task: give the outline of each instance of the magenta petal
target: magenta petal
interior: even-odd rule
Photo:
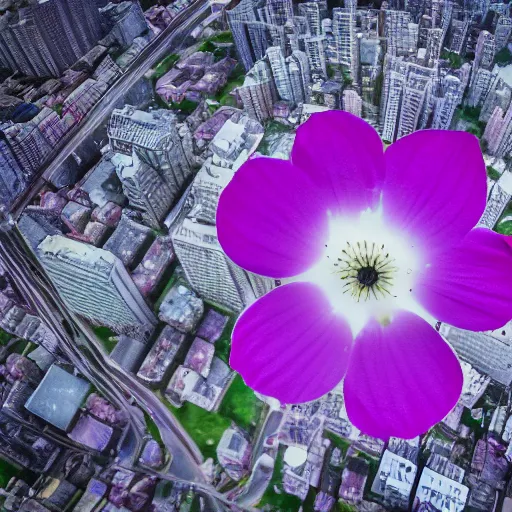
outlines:
[[[466,233],[476,225],[485,207],[487,187],[485,166],[477,138],[466,132],[427,130],[416,132],[397,141],[385,151],[386,166],[386,177],[383,196],[383,205],[384,215],[396,228],[404,231],[422,241],[431,254],[455,244],[464,237]]]
[[[321,195],[310,178],[304,172],[287,161],[263,157],[257,157],[249,160],[239,169],[221,195],[217,211],[217,225],[219,241],[227,255],[238,265],[257,274],[275,278],[281,278],[295,276],[307,270],[318,258],[322,253],[328,233],[328,223],[327,210]]]
[[[333,314],[328,300],[319,287],[310,283],[292,283],[277,288],[257,301],[244,312],[236,324],[233,332],[230,364],[243,378],[247,385],[262,394],[279,399],[282,403],[301,403],[319,398],[335,387],[342,379],[346,371],[352,340],[350,328],[343,318]]]
[[[375,130],[363,120],[347,112],[333,110],[314,114],[298,128],[291,155],[292,163],[302,168],[312,176],[325,195],[325,200],[333,212],[342,213],[358,212],[376,204],[379,198],[385,170],[383,143]]]
[[[344,383],[344,391],[347,413],[351,422],[364,433],[385,440],[392,436],[408,439],[424,433],[448,414],[458,401],[463,386],[463,375],[458,359],[451,348],[436,331],[421,318],[409,312],[398,311],[389,325],[384,326],[373,319],[358,336],[354,344],[349,368]]]
[[[503,327],[512,317],[512,250],[507,237],[483,228],[471,230],[460,244],[437,257],[428,268],[424,270],[413,292],[417,300],[437,319],[460,328],[478,331],[491,330]]]

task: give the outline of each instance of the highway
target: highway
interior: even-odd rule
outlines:
[[[207,17],[210,9],[208,0],[197,0],[188,7],[179,13],[165,29],[143,49],[128,69],[108,90],[94,106],[80,124],[74,127],[54,149],[53,154],[48,161],[39,171],[32,184],[16,199],[11,208],[11,214],[17,220],[25,208],[32,200],[42,187],[59,169],[64,162],[113,110],[117,104],[137,81],[141,79],[152,67],[182,44],[193,29]]]

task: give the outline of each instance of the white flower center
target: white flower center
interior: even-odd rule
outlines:
[[[406,236],[384,221],[380,207],[376,210],[368,209],[355,216],[347,217],[337,217],[328,212],[329,220],[329,238],[326,244],[323,257],[309,270],[294,280],[312,282],[321,287],[328,297],[335,312],[343,315],[349,321],[354,337],[372,317],[386,324],[392,317],[395,310],[402,309],[412,311],[426,319],[429,315],[417,304],[412,295],[418,273],[426,263],[422,248]]]

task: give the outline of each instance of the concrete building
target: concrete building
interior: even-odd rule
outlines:
[[[222,250],[217,238],[216,226],[200,224],[187,217],[172,235],[175,251],[189,282],[201,297],[235,311],[240,311],[258,297],[271,289],[273,285],[271,280],[257,276],[251,276],[231,261]]]
[[[326,40],[325,36],[313,36],[304,38],[305,50],[308,59],[310,71],[312,76],[316,75],[326,79],[327,76],[326,60],[325,51],[325,44]]]
[[[347,111],[359,117],[363,116],[362,115],[362,99],[355,90],[346,89],[343,93],[343,110]]]
[[[419,29],[418,24],[412,23],[411,16],[409,12],[397,10],[385,10],[384,35],[387,39],[388,51],[392,56],[407,56],[416,53],[418,45],[418,33]]]
[[[125,155],[115,154],[111,161],[116,165],[117,175],[122,184],[124,194],[128,199],[131,208],[141,212],[145,224],[155,229],[159,229],[175,198],[175,195],[161,174],[157,170],[141,160],[134,151],[131,157]]]
[[[245,109],[251,117],[261,122],[272,117],[273,106],[277,99],[277,93],[270,68],[269,64],[263,59],[257,62],[254,66],[247,74],[243,84],[238,90]]]
[[[505,171],[494,185],[490,192],[484,213],[479,221],[478,226],[486,227],[492,230],[512,197],[512,173]]]
[[[304,103],[309,101],[309,86],[311,82],[311,78],[307,56],[304,52],[296,50],[286,60],[287,67],[290,80],[294,103],[296,104]]]
[[[345,5],[350,4],[349,7],[333,9],[333,34],[335,39],[337,51],[337,59],[338,63],[346,67],[350,73],[354,85],[358,82],[359,59],[358,40],[356,32],[356,2],[350,2],[345,2]]]
[[[490,69],[494,60],[494,56],[496,52],[496,44],[494,35],[485,30],[482,30],[478,37],[476,46],[474,62],[474,70],[481,68],[486,69]]]
[[[449,129],[456,109],[461,102],[464,90],[463,85],[458,77],[447,75],[441,80],[440,95],[434,98],[434,111],[432,125],[432,129],[440,129],[447,130]]]
[[[512,31],[512,19],[508,16],[500,16],[497,23],[495,31],[495,52],[497,53],[507,45],[510,39]]]
[[[30,3],[27,7],[20,9],[14,14],[10,13],[0,16],[0,65],[29,76],[58,76],[89,51],[103,35],[100,15],[96,3],[80,0],[48,0],[44,2]]]
[[[98,325],[106,325],[116,332],[143,338],[151,331],[156,323],[156,318],[145,302],[120,260],[109,252],[59,235],[46,237],[38,246],[37,254],[57,289],[72,311]]]
[[[451,19],[451,25],[449,38],[448,45],[449,50],[460,55],[463,51],[465,47],[467,41],[469,25],[469,21],[463,20]]]
[[[251,445],[244,434],[242,430],[235,426],[233,426],[225,430],[216,449],[217,456],[220,464],[226,472],[233,480],[238,481],[247,474],[250,466],[251,456]]]
[[[477,69],[473,68],[474,72],[470,87],[467,101],[468,105],[474,107],[482,105],[486,98],[491,86],[495,79],[495,75],[488,70],[483,68]]]
[[[173,195],[180,193],[185,182],[191,174],[192,170],[184,150],[181,138],[178,133],[176,116],[168,110],[157,110],[149,112],[140,111],[129,105],[125,105],[122,109],[115,109],[109,121],[108,130],[109,141],[113,151],[131,156],[134,149],[140,158],[150,166],[160,171],[162,176],[169,187]]]
[[[277,91],[280,99],[292,103],[294,102],[292,87],[285,60],[283,53],[280,47],[276,46],[268,48],[266,53],[272,72]]]

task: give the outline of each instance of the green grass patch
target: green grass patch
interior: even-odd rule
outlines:
[[[223,433],[231,425],[231,420],[222,416],[218,413],[209,412],[191,403],[187,402],[180,408],[175,407],[165,400],[165,402],[168,407],[198,446],[205,458],[211,457],[217,462],[216,448],[221,438]]]
[[[239,426],[249,432],[253,431],[258,421],[264,404],[257,398],[255,394],[244,382],[241,376],[237,375],[231,384],[224,397],[219,409],[219,413],[223,416],[231,419]]]
[[[1,329],[0,330],[0,345],[7,345],[8,343],[13,337],[12,335]]]
[[[323,437],[330,440],[333,446],[334,447],[338,448],[342,451],[344,458],[346,455],[348,450],[351,445],[350,441],[339,436],[338,435],[328,431],[324,431]]]
[[[291,128],[275,120],[272,120],[265,124],[265,130],[264,135],[257,149],[257,151],[264,155],[269,156],[270,150],[271,149],[270,145],[272,141],[274,135],[278,134],[291,133]]]
[[[176,54],[171,54],[167,56],[160,62],[157,65],[154,69],[154,75],[153,75],[156,80],[160,78],[171,69],[173,68],[180,58],[180,56]]]
[[[495,181],[496,181],[500,178],[501,174],[494,168],[492,166],[488,165],[486,168],[488,177]]]
[[[59,115],[60,118],[62,116],[63,104],[59,103],[53,105],[52,109]]]
[[[512,63],[512,54],[506,45],[503,49],[498,52],[495,56],[495,63],[500,67],[504,67]]]
[[[512,200],[507,206],[498,220],[494,229],[497,232],[504,235],[512,235],[512,219],[509,217],[512,217]]]
[[[454,69],[460,69],[465,62],[465,59],[458,54],[454,52],[451,52],[447,50],[443,50],[441,54],[441,59],[448,60],[451,68]]]
[[[154,440],[158,442],[163,447],[163,443],[160,432],[156,424],[149,414],[145,412],[144,411],[144,416],[148,432]]]
[[[337,512],[357,512],[357,510],[354,506],[344,502],[340,500],[336,505],[335,510]]]
[[[233,43],[233,36],[231,32],[232,31],[224,31],[209,38],[209,41],[213,43],[221,43],[225,44],[228,43]]]
[[[198,104],[198,103],[192,101],[187,99],[184,99],[184,100],[178,103],[174,102],[170,102],[167,107],[172,110],[180,111],[184,114],[189,115],[197,108]]]
[[[12,477],[19,475],[20,471],[14,466],[2,458],[0,458],[0,487],[5,488]]]
[[[276,460],[272,477],[267,489],[258,505],[258,508],[262,508],[266,505],[268,506],[266,510],[270,510],[272,512],[297,512],[301,505],[301,501],[298,497],[284,493],[282,481],[282,476],[284,465],[284,459],[283,461],[285,447],[281,445]]]
[[[103,326],[93,326],[92,329],[95,334],[103,345],[106,351],[110,354],[116,345],[117,341],[111,338],[118,336],[116,333],[107,327]]]

